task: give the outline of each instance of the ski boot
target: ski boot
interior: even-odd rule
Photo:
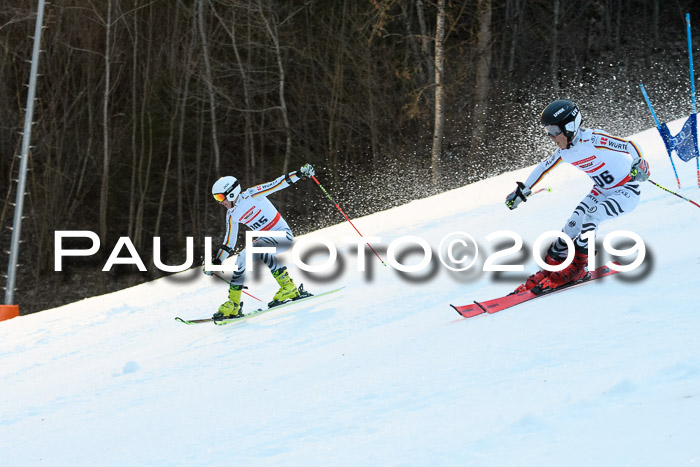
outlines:
[[[244,317],[242,310],[243,303],[241,303],[241,295],[243,286],[237,285],[230,285],[228,300],[220,306],[218,312],[211,317],[215,321],[219,321]]]
[[[306,297],[311,295],[302,288],[304,287],[300,285],[298,289],[290,277],[285,267],[284,267],[272,273],[280,287],[274,296],[272,301],[268,303],[268,307],[272,307],[280,305],[285,302],[291,300],[295,300]]]
[[[587,276],[588,272],[587,268],[588,258],[588,254],[577,247],[575,253],[572,263],[563,270],[549,273],[548,277],[543,280],[531,289],[533,293],[538,294],[560,287],[566,284],[579,282]]]
[[[524,291],[528,291],[532,289],[544,280],[548,278],[551,272],[546,270],[541,270],[529,276],[525,283],[517,287],[510,295],[519,293]],[[562,258],[554,256],[550,250],[545,257],[545,263],[554,266],[561,264],[567,257]]]

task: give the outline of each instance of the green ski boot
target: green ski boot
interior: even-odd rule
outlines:
[[[242,309],[241,296],[243,286],[230,285],[228,300],[220,306],[218,312],[211,317],[215,321],[238,318],[243,317]]]
[[[297,288],[293,281],[289,276],[288,271],[284,267],[272,273],[280,287],[274,296],[272,301],[268,303],[268,307],[272,307],[277,306],[287,301],[297,299],[301,297],[300,291]]]

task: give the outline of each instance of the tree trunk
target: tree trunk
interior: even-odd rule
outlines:
[[[179,110],[180,100],[176,95],[173,100],[175,101],[175,110],[172,114],[169,127],[169,137],[168,141],[166,165],[162,179],[162,184],[160,197],[154,230],[154,237],[160,236],[160,229],[163,211],[165,202],[172,159],[175,136],[175,130],[176,122]]]
[[[333,183],[339,179],[338,148],[340,138],[336,137],[339,132],[340,125],[336,126],[344,94],[344,67],[343,58],[346,53],[346,43],[345,39],[346,29],[347,1],[343,1],[342,11],[340,19],[339,29],[337,33],[338,46],[334,53],[333,72],[328,74],[330,89],[328,108],[328,157]]]
[[[490,72],[492,57],[492,36],[491,31],[492,15],[491,0],[480,0],[478,7],[478,18],[477,53],[476,76],[474,88],[474,100],[473,125],[471,147],[471,154],[478,154],[483,153],[487,134],[486,129],[486,121],[488,110],[488,97],[490,89],[489,70]]]
[[[153,140],[151,116],[150,112],[146,112],[146,101],[144,98],[144,103],[142,107],[141,126],[142,147],[139,165],[139,184],[140,188],[139,197],[136,214],[134,239],[133,244],[138,251],[142,246],[144,230],[144,219],[146,206],[145,206],[150,185],[150,176],[152,164],[153,148]],[[142,170],[144,157],[146,161],[145,175]],[[148,135],[146,135],[146,126],[148,123]],[[145,147],[148,142],[148,148]]]
[[[213,7],[212,10],[231,39],[231,46],[235,55],[237,68],[240,75],[240,84],[242,89],[245,108],[243,109],[244,127],[244,138],[245,176],[249,181],[256,167],[255,145],[252,112],[254,111],[252,103],[248,73],[240,53],[238,43],[236,36],[236,6],[230,8],[231,15],[230,28],[222,17],[221,18]]]
[[[129,221],[127,235],[132,239],[134,235],[135,224],[136,202],[137,198],[136,193],[136,188],[138,160],[137,138],[138,130],[138,89],[138,60],[140,49],[138,26],[138,15],[133,15],[133,27],[134,33],[132,57],[132,81],[131,86],[132,96],[131,111],[132,115],[131,136],[131,150],[132,154],[131,167],[131,177],[129,203]],[[136,7],[138,0],[134,0],[134,7]]]
[[[652,44],[655,49],[658,48],[658,40],[659,18],[659,10],[660,4],[659,6],[660,0],[653,0],[652,13],[651,28],[653,44]]]
[[[183,230],[184,218],[184,203],[183,199],[187,194],[185,180],[185,172],[186,168],[185,153],[183,146],[185,137],[186,116],[187,112],[187,105],[189,97],[189,88],[191,76],[191,67],[193,62],[194,44],[194,40],[189,49],[185,69],[185,75],[183,79],[183,90],[180,98],[181,102],[180,107],[180,120],[178,132],[177,151],[177,223],[178,227],[177,236],[177,242],[179,246],[184,245],[184,234]],[[191,218],[193,231],[197,232],[199,227],[196,218]]]
[[[560,19],[560,0],[553,0],[553,13],[552,36],[551,61],[550,71],[552,80],[553,92],[558,93],[560,88],[558,75],[559,73],[559,41]]]
[[[608,34],[605,28],[604,19],[606,11],[605,9],[604,0],[592,0],[589,9],[589,13],[588,17],[589,25],[587,33],[587,43],[584,60],[584,66],[589,65],[594,58],[598,56],[599,52],[608,45],[606,39]]]
[[[438,0],[437,7],[437,22],[435,38],[435,101],[434,130],[431,159],[432,182],[434,189],[438,187],[440,171],[440,158],[442,150],[442,143],[444,131],[443,86],[443,74],[444,56],[443,46],[445,27],[445,0]]]
[[[145,46],[139,47],[140,53],[146,55],[142,60],[141,78],[139,80],[139,86],[143,92],[139,101],[140,107],[139,114],[133,124],[138,127],[140,132],[138,162],[136,182],[137,192],[137,200],[134,224],[133,242],[136,249],[141,249],[144,236],[144,221],[150,184],[150,176],[152,164],[152,151],[153,139],[150,108],[151,84],[151,69],[153,49],[152,35],[150,35],[145,42]],[[148,33],[152,34],[152,28]]]
[[[248,178],[255,171],[256,165],[256,160],[254,134],[252,116],[250,112],[253,108],[249,87],[249,79],[241,57],[236,39],[235,20],[236,22],[235,11],[235,7],[230,10],[232,15],[231,24],[231,35],[232,47],[236,57],[236,61],[240,74],[246,112],[244,112],[245,130],[246,175]]]
[[[432,75],[434,71],[434,67],[431,55],[430,38],[424,17],[424,6],[422,0],[416,0],[415,4],[418,20],[421,39],[421,48],[425,65],[429,75]],[[444,2],[438,2],[443,4],[442,11],[443,17],[445,13],[445,9]],[[440,5],[438,5],[438,23],[439,21],[440,9]],[[443,18],[443,30],[444,28],[444,16]],[[444,30],[442,34],[444,35]]]
[[[104,58],[105,70],[102,121],[103,119],[103,150],[102,181],[100,195],[100,206],[99,210],[100,226],[100,238],[102,243],[106,243],[107,229],[107,217],[109,186],[109,103],[110,96],[111,48],[111,26],[112,0],[108,0],[107,5],[107,16],[105,24],[105,53]]]
[[[372,165],[375,169],[379,162],[379,139],[377,126],[376,107],[373,90],[375,81],[374,72],[374,62],[371,48],[369,45],[363,49],[365,54],[364,58],[366,65],[366,73],[365,77],[367,98],[367,113],[368,129],[370,137],[372,160]]]
[[[260,14],[264,22],[265,27],[270,38],[273,43],[275,56],[279,74],[279,83],[278,90],[280,111],[281,111],[286,138],[286,142],[285,153],[282,172],[286,174],[289,170],[289,165],[291,153],[292,138],[290,125],[288,117],[288,112],[285,97],[285,74],[280,47],[278,31],[276,26],[273,28],[263,12],[262,4],[262,0],[259,0]]]
[[[204,12],[204,2],[207,0],[198,0],[198,27],[202,44],[202,51],[205,67],[205,76],[206,86],[209,98],[211,123],[212,143],[214,155],[214,164],[216,173],[220,174],[221,170],[220,153],[217,134],[216,101],[214,91],[213,76],[210,60],[210,56],[207,38],[205,29]]]
[[[512,36],[510,38],[510,47],[508,55],[508,62],[506,79],[508,88],[512,91],[518,88],[521,84],[520,80],[514,78],[516,71],[516,60],[519,50],[524,45],[520,44],[521,38],[521,32],[523,29],[523,23],[525,16],[526,5],[524,0],[512,0],[512,11],[507,17],[508,24],[513,24]]]

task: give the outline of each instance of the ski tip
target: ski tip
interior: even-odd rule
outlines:
[[[465,317],[462,312],[458,309],[458,307],[452,304],[450,304],[450,308],[451,307],[457,312],[459,316],[463,318]]]

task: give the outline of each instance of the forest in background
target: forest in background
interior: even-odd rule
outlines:
[[[15,300],[24,314],[130,286],[163,275],[152,264],[144,274],[132,266],[115,266],[110,273],[100,272],[119,237],[128,236],[148,266],[152,261],[152,237],[160,237],[165,264],[184,263],[186,237],[194,237],[196,265],[203,253],[204,237],[222,238],[225,212],[210,196],[210,185],[222,175],[235,175],[245,187],[271,180],[310,161],[316,168],[319,180],[350,217],[358,217],[537,162],[554,149],[537,123],[540,111],[553,99],[568,98],[578,103],[586,125],[624,136],[654,125],[637,85],[643,81],[662,121],[690,114],[685,12],[700,25],[700,4],[694,0],[461,0],[58,0],[46,6],[20,254]],[[0,3],[0,244],[0,273],[7,273],[9,248],[37,2],[10,0]],[[275,195],[273,201],[298,235],[344,220],[313,182],[303,182]],[[103,248],[93,258],[66,258],[63,272],[54,272],[54,232],[58,230],[92,230],[100,236]],[[698,43],[700,28],[693,26],[694,45]]]

